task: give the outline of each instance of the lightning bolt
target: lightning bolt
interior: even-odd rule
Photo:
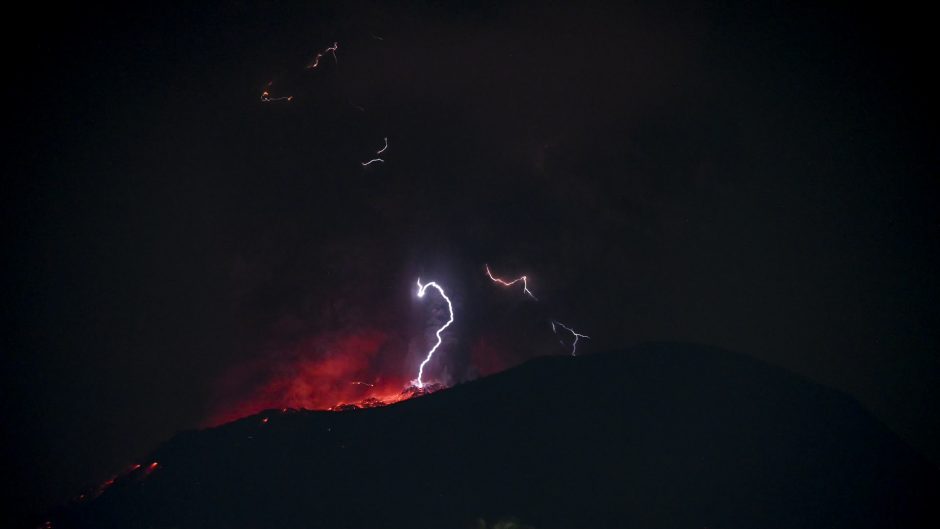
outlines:
[[[319,62],[322,57],[324,53],[330,53],[334,56],[334,60],[338,65],[338,60],[336,54],[338,47],[338,42],[334,42],[333,45],[326,48],[321,52],[318,52],[314,58],[306,67],[306,69],[315,69],[319,66]]]
[[[338,63],[338,60],[336,54],[337,49],[338,51],[338,42],[334,42],[332,46],[328,47],[323,51],[325,52],[329,52],[333,55],[335,63],[339,64]]]
[[[553,330],[557,335],[558,331],[556,325],[563,328],[569,332],[574,336],[574,340],[572,344],[572,356],[576,356],[576,346],[579,338],[583,338],[590,339],[590,337],[584,334],[580,334],[569,327],[557,321],[551,320],[551,325]]]
[[[363,162],[360,164],[364,167],[371,165],[372,163],[379,162],[384,163],[384,159],[380,158],[374,158],[366,162]],[[386,136],[384,139],[384,146],[375,153],[380,154],[384,152],[388,149],[388,141]]]
[[[435,282],[430,282],[423,285],[418,277],[417,284],[417,297],[423,298],[428,287],[436,289],[447,304],[449,313],[449,318],[447,322],[436,331],[437,342],[429,351],[424,361],[420,364],[417,378],[412,383],[419,388],[423,388],[424,384],[422,380],[424,367],[431,359],[433,355],[442,343],[442,338],[441,333],[449,326],[453,323],[454,319],[453,307],[451,301],[446,295],[443,289]]]
[[[528,296],[537,301],[537,298],[533,294],[527,287],[527,276],[524,275],[514,280],[508,282],[502,279],[495,277],[492,273],[487,264],[485,268],[486,273],[491,280],[496,283],[500,284],[504,286],[511,286],[521,281],[523,285],[523,290]]]
[[[265,103],[270,102],[286,101],[287,102],[292,101],[293,96],[288,96],[272,97],[268,89],[273,85],[273,81],[269,81],[265,86],[262,92],[260,100]]]

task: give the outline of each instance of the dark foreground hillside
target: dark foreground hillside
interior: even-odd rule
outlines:
[[[268,412],[210,430],[182,433],[155,451],[143,467],[120,478],[97,498],[71,505],[52,517],[53,527],[119,528],[395,528],[459,528],[510,516],[536,528],[659,527],[694,528],[783,528],[938,527],[939,472],[846,396],[743,356],[699,346],[653,343],[623,351],[579,357],[545,357],[500,374],[389,407],[341,412]]]

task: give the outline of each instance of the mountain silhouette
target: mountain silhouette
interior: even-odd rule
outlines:
[[[511,518],[533,528],[793,528],[938,527],[939,471],[846,395],[743,355],[696,345],[659,343],[588,356],[539,358],[504,372],[386,407],[335,412],[271,410],[207,430],[181,432],[93,498],[63,507],[51,517],[51,527],[78,528],[443,528],[476,527]]]

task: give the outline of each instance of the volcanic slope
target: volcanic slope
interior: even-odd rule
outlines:
[[[159,465],[123,476],[96,498],[64,507],[52,519],[53,527],[111,528],[244,528],[277,527],[370,528],[460,528],[511,517],[535,528],[670,527],[681,528],[790,528],[939,527],[940,472],[847,396],[745,356],[702,346],[660,343],[601,354],[539,358],[499,374],[387,407],[334,412],[273,410],[207,430],[180,433],[141,462]]]

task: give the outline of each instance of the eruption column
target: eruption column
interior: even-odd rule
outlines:
[[[430,282],[422,285],[420,278],[417,281],[418,290],[416,295],[420,298],[423,298],[427,288],[431,287],[437,290],[441,296],[447,303],[449,314],[449,318],[447,322],[436,331],[437,342],[429,351],[424,361],[420,364],[417,378],[413,383],[419,388],[423,388],[424,385],[422,379],[424,366],[431,360],[434,353],[442,343],[442,339],[441,334],[447,327],[453,323],[454,319],[453,307],[451,301],[446,295],[443,289],[436,282]]]

